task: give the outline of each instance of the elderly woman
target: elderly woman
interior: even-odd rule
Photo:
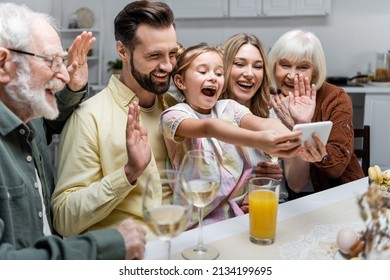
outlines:
[[[289,159],[285,160],[285,174],[287,182],[293,193],[320,191],[364,177],[364,174],[357,158],[354,153],[354,135],[352,119],[352,103],[347,93],[341,88],[325,82],[326,74],[326,68],[324,52],[320,41],[313,33],[300,30],[292,30],[282,35],[274,44],[268,56],[272,79],[277,92],[271,99],[271,103],[276,113],[286,126],[292,128],[294,124],[329,120],[334,123],[327,144],[317,146],[318,156],[323,157],[319,161],[311,163],[300,158]]]

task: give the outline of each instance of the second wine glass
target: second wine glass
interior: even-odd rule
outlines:
[[[199,150],[189,150],[186,154],[180,166],[180,173],[184,187],[186,190],[187,196],[198,209],[198,220],[199,236],[197,246],[188,249],[183,251],[182,255],[185,259],[196,260],[207,260],[216,259],[219,255],[219,251],[214,247],[210,245],[205,245],[203,239],[203,215],[204,207],[208,205],[212,202],[219,192],[221,179],[220,176],[220,164],[215,154],[211,151]]]
[[[143,198],[143,215],[146,223],[154,234],[160,239],[166,242],[167,246],[167,259],[171,259],[171,239],[178,235],[186,229],[189,220],[192,216],[192,203],[189,197],[187,198],[180,180],[179,173],[172,170],[160,170],[160,172],[152,174],[149,176]],[[156,190],[164,186],[170,186],[173,192],[172,203],[163,205],[152,199]]]

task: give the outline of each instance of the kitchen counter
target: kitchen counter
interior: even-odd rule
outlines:
[[[369,85],[365,85],[361,87],[357,86],[339,86],[341,87],[347,92],[352,94],[359,93],[372,94],[372,93],[376,94],[379,93],[386,93],[390,94],[390,86],[377,86]]]

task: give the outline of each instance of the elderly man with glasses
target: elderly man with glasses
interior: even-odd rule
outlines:
[[[53,134],[60,133],[66,121],[85,95],[88,78],[88,67],[86,61],[86,54],[95,41],[91,33],[84,32],[76,38],[69,50],[69,54],[64,53],[59,36],[54,28],[54,21],[46,15],[35,13],[28,8],[10,3],[0,3],[0,259],[126,259],[143,258],[145,241],[145,231],[131,220],[125,220],[115,229],[93,232],[76,237],[64,239],[57,235],[52,228],[52,216],[50,212],[50,200],[55,185],[47,147]],[[135,107],[133,113],[135,120],[139,112]]]
[[[30,52],[18,50],[10,48],[7,49],[10,51],[15,52],[21,54],[33,56],[44,59],[45,60],[50,62],[52,71],[56,73],[60,72],[63,64],[67,61],[67,57],[68,53],[67,52],[63,52],[59,54],[56,54],[48,56],[36,54]],[[83,61],[82,63],[77,65],[83,66],[84,63]]]

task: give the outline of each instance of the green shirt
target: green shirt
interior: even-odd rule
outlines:
[[[47,145],[54,133],[60,133],[67,119],[78,105],[86,94],[86,90],[76,94],[65,89],[56,94],[60,115],[55,121],[49,121],[42,119],[35,119],[25,124],[0,101],[0,259],[123,259],[125,255],[124,242],[119,232],[115,230],[108,230],[90,233],[73,238],[63,239],[57,235],[43,236],[43,213],[41,199],[37,185],[37,180],[35,170],[37,170],[41,181],[45,206],[47,210],[48,220],[53,233],[51,222],[50,203],[51,196],[54,189],[54,179]]]

